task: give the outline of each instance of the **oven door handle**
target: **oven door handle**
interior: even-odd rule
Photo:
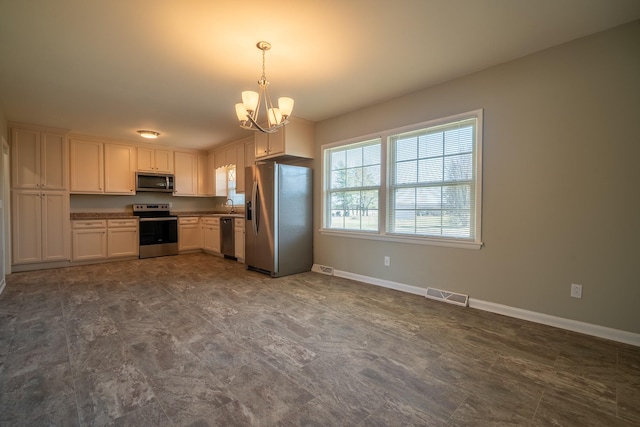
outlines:
[[[177,217],[156,217],[154,218],[140,218],[139,221],[142,222],[150,222],[155,221],[153,222],[162,221],[172,221],[177,220]]]

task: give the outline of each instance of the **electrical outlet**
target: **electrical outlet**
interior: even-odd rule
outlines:
[[[390,267],[390,258],[389,256],[385,256],[384,259],[384,265],[388,267],[389,265]]]
[[[582,298],[582,285],[576,284],[571,284],[571,297],[578,298]]]

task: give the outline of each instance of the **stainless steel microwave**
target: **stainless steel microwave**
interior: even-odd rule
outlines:
[[[170,174],[158,174],[142,172],[136,172],[136,192],[164,192],[173,193],[175,188],[174,175]]]

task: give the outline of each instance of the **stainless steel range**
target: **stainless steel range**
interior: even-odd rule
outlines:
[[[132,206],[134,215],[139,217],[139,258],[146,258],[178,254],[178,236],[177,217],[170,214],[169,204],[135,204]]]

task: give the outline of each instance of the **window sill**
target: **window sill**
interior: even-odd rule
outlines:
[[[475,242],[450,239],[440,239],[421,237],[412,237],[387,234],[383,234],[362,232],[342,231],[326,229],[320,229],[319,231],[322,235],[338,237],[355,238],[361,239],[413,244],[420,245],[449,247],[478,250],[483,246],[483,242]]]

